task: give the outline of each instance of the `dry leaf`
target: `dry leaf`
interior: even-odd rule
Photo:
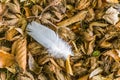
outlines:
[[[26,71],[26,64],[27,54],[27,50],[26,46],[27,46],[26,38],[21,37],[21,38],[14,42],[12,46],[12,54],[14,54],[16,58],[16,60],[18,64],[20,67],[21,69],[22,67],[23,71]]]
[[[111,3],[119,3],[119,1],[117,0],[106,0],[106,2]]]
[[[28,17],[31,15],[31,12],[29,8],[28,7],[24,7],[25,12],[25,16]]]
[[[90,0],[78,0],[76,3],[76,8],[77,10],[81,10],[87,8],[90,4]]]
[[[119,21],[119,17],[118,16],[119,12],[115,9],[112,7],[110,7],[105,13],[105,15],[103,17],[105,20],[114,25]]]
[[[96,75],[101,73],[103,70],[104,69],[102,69],[99,67],[97,68],[93,71],[90,73],[89,78],[91,78]]]
[[[2,3],[0,3],[0,4],[0,16],[3,15],[4,11],[5,13],[6,5]]]
[[[15,63],[15,60],[13,55],[6,52],[2,50],[0,50],[0,68],[4,68],[10,66]]]
[[[85,75],[85,76],[79,78],[78,80],[88,80],[89,75]]]
[[[42,73],[40,73],[38,77],[39,80],[47,80],[47,77]]]
[[[5,36],[6,40],[10,40],[10,42],[17,33],[17,31],[13,28],[11,29],[10,29],[6,32]]]
[[[57,25],[60,27],[65,27],[70,25],[76,22],[81,21],[86,17],[87,11],[82,11],[80,12],[74,16],[65,20],[58,23]]]
[[[6,80],[6,76],[7,77],[5,72],[0,72],[0,79],[2,80]]]
[[[12,3],[7,3],[7,6],[10,8],[8,9],[14,13],[20,13],[20,6],[18,0],[13,0],[14,4]]]
[[[16,77],[16,80],[35,80],[33,76],[30,72],[26,72],[23,74],[19,73]]]
[[[66,60],[66,70],[68,74],[73,75],[72,66],[71,68],[70,59],[70,55]]]
[[[28,61],[29,69],[33,72],[37,74],[39,74],[41,72],[42,68],[38,66],[38,65],[35,61],[31,54],[29,52],[28,57],[29,58]]]
[[[114,50],[110,50],[104,53],[103,55],[107,55],[111,57],[118,63],[119,63],[120,59],[119,54],[116,50],[112,49]]]

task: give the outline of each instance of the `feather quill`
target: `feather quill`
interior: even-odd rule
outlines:
[[[48,52],[52,55],[57,58],[65,58],[66,59],[69,55],[73,55],[72,52],[71,47],[64,41],[60,38],[59,39],[58,33],[57,35],[54,31],[43,25],[34,21],[33,21],[27,25],[27,27],[28,33],[27,31],[28,35],[29,35],[39,43],[45,47],[46,49],[47,47]]]

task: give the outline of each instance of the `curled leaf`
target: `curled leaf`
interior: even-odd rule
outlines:
[[[12,0],[14,1],[14,5],[13,3],[7,3],[7,6],[10,8],[8,9],[14,13],[20,13],[20,6],[18,0]]]
[[[70,57],[68,57],[66,61],[66,69],[68,74],[73,75],[72,67],[71,66],[70,61]]]
[[[16,60],[20,68],[22,68],[24,72],[26,69],[26,61],[27,55],[27,51],[26,44],[27,46],[26,38],[21,37],[21,38],[14,42],[12,46],[12,54],[14,54],[16,58]]]
[[[106,12],[104,16],[103,17],[104,19],[110,23],[115,25],[119,20],[118,14],[120,13],[115,9],[112,7],[110,7]]]
[[[119,63],[120,59],[119,55],[118,50],[113,50],[115,49],[111,50],[110,50],[104,53],[104,55],[107,55],[111,57],[117,62]]]
[[[13,55],[6,52],[2,50],[0,50],[0,68],[4,68],[10,66],[14,63],[15,63],[14,56]]]
[[[102,72],[104,70],[99,67],[90,73],[89,78],[91,78],[96,75]]]
[[[42,68],[41,69],[35,61],[31,54],[29,52],[28,57],[29,57],[28,61],[29,69],[35,73],[38,74],[40,73]]]

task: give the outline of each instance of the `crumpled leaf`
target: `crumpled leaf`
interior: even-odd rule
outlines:
[[[15,80],[35,80],[33,76],[30,72],[26,72],[23,74],[19,73],[16,77],[17,79]]]
[[[104,70],[99,67],[97,68],[93,71],[90,73],[89,78],[91,78],[96,75],[102,72]]]
[[[6,52],[2,50],[0,50],[0,68],[3,68],[8,67],[15,63],[15,60],[13,55],[8,53],[9,52]]]
[[[110,50],[104,53],[103,55],[107,55],[111,57],[118,63],[119,63],[120,59],[119,55],[118,50],[112,49],[114,50]]]
[[[118,16],[119,12],[115,9],[112,7],[110,7],[105,13],[105,15],[103,17],[106,21],[114,25],[119,21],[119,17]]]
[[[7,3],[8,8],[9,6],[10,11],[12,11],[14,13],[20,13],[20,5],[18,1],[19,0],[13,0],[14,4],[9,2],[10,3]]]
[[[35,61],[31,54],[29,52],[28,57],[29,57],[28,61],[29,69],[35,73],[38,74],[40,73],[42,68],[38,66],[38,65]]]
[[[26,49],[27,43],[26,38],[21,37],[21,38],[14,42],[12,46],[12,54],[14,54],[16,58],[16,60],[20,68],[22,68],[23,71],[26,71],[26,65],[27,61],[26,63],[27,55],[27,47]]]

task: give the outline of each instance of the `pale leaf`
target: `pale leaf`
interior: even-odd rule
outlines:
[[[106,0],[106,2],[111,3],[119,3],[119,1],[117,0]]]
[[[35,61],[30,52],[28,55],[29,59],[28,60],[29,69],[33,72],[37,74],[39,74],[40,73],[42,68],[38,66],[38,65]]]
[[[119,21],[119,17],[118,16],[119,12],[115,9],[112,7],[110,7],[105,13],[105,15],[103,17],[106,21],[114,25]]]

